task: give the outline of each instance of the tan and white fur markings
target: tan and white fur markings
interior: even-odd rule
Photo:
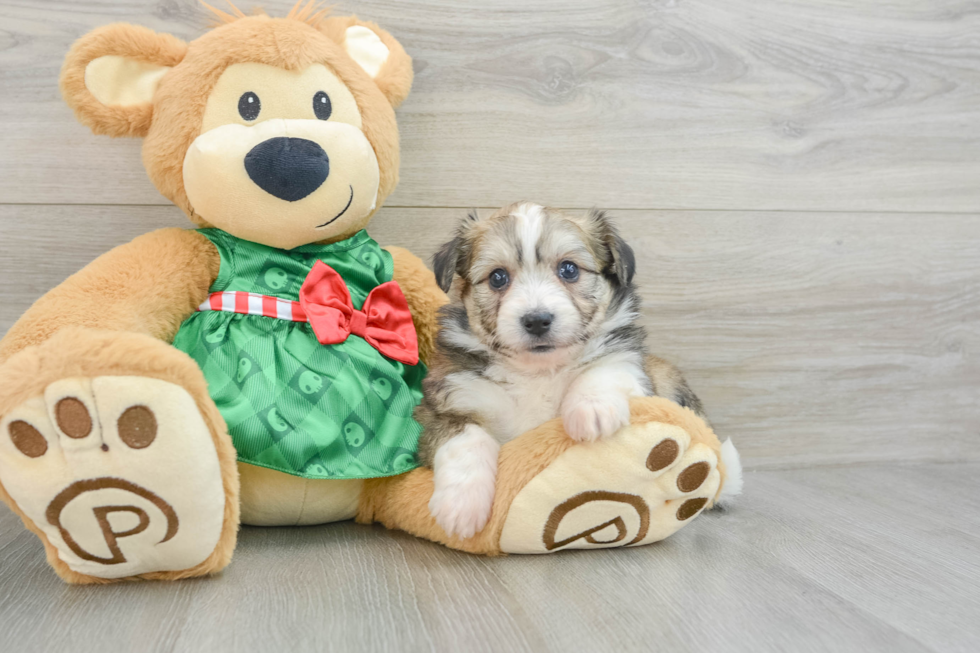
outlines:
[[[454,301],[442,310],[437,347],[416,416],[424,428],[419,451],[423,463],[434,468],[435,489],[428,508],[446,532],[466,538],[481,530],[488,521],[493,500],[499,445],[559,415],[570,438],[590,442],[612,434],[630,422],[629,397],[662,395],[701,413],[700,403],[674,366],[647,356],[644,331],[637,323],[640,303],[632,284],[635,266],[634,254],[603,213],[596,211],[574,217],[533,203],[518,203],[500,210],[485,220],[471,214],[462,222],[454,239],[443,247],[433,261],[437,280],[447,293],[458,277]]]

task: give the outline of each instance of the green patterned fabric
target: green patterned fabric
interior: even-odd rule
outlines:
[[[240,461],[311,479],[347,479],[381,477],[402,473],[418,466],[416,452],[421,426],[412,418],[414,408],[421,400],[421,383],[426,371],[422,363],[412,367],[385,357],[355,334],[338,345],[320,345],[310,325],[262,316],[218,311],[195,312],[182,324],[173,344],[198,362],[209,384],[209,392],[226,421]],[[392,257],[363,231],[349,239],[328,245],[309,245],[285,251],[238,239],[216,228],[199,231],[216,245],[221,257],[220,273],[210,292],[243,291],[297,301],[301,285],[318,259],[335,269],[346,281],[355,309],[360,309],[372,288],[393,279]]]

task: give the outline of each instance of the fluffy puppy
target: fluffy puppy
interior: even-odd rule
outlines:
[[[503,208],[484,220],[471,213],[433,260],[438,283],[447,293],[458,275],[455,299],[442,310],[436,351],[424,384],[424,399],[415,414],[424,429],[419,448],[422,463],[435,469],[435,490],[428,508],[446,532],[468,538],[483,528],[489,518],[494,495],[499,445],[559,415],[569,436],[577,441],[591,441],[612,434],[630,421],[628,397],[658,394],[701,413],[701,405],[675,367],[657,358],[648,362],[644,331],[637,323],[640,302],[632,284],[635,267],[634,254],[602,211],[574,217],[533,203],[519,203]]]

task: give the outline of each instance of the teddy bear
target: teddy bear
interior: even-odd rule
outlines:
[[[641,545],[660,540],[679,530],[718,498],[733,464],[709,426],[694,413],[659,397],[633,399],[630,425],[598,443],[572,443],[556,419],[523,435],[501,448],[493,515],[483,531],[465,540],[443,531],[428,512],[434,477],[416,458],[420,427],[413,417],[437,329],[437,312],[448,300],[423,262],[403,248],[382,248],[365,229],[399,179],[399,138],[394,109],[407,97],[413,80],[412,60],[393,37],[375,24],[297,4],[285,18],[215,11],[221,24],[190,43],[131,24],[113,24],[95,30],[76,41],[65,59],[60,89],[79,120],[97,134],[143,138],[142,159],[149,178],[197,227],[155,230],[106,253],[36,301],[0,342],[0,496],[42,542],[53,570],[68,583],[98,583],[142,579],[177,579],[217,573],[231,561],[240,524],[305,525],[352,519],[398,529],[463,551],[488,555]]]

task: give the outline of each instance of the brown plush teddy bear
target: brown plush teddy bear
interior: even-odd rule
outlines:
[[[422,262],[405,250],[380,248],[363,229],[398,182],[399,148],[394,108],[407,96],[412,80],[411,59],[387,32],[353,17],[330,17],[299,5],[285,18],[220,14],[225,23],[190,43],[140,27],[120,23],[92,31],[75,44],[65,60],[61,90],[81,122],[100,135],[144,137],[143,158],[150,179],[201,228],[157,230],[107,253],[38,300],[0,342],[0,495],[44,544],[50,564],[68,582],[180,578],[215,573],[231,561],[239,523],[295,525],[344,520],[375,521],[466,551],[489,554],[645,544],[673,534],[719,495],[725,474],[719,442],[705,423],[689,411],[658,397],[633,401],[632,425],[600,443],[572,444],[556,419],[502,447],[492,519],[482,532],[467,540],[447,536],[428,513],[433,474],[417,466],[418,425],[412,418],[436,329],[436,311],[447,300]]]

